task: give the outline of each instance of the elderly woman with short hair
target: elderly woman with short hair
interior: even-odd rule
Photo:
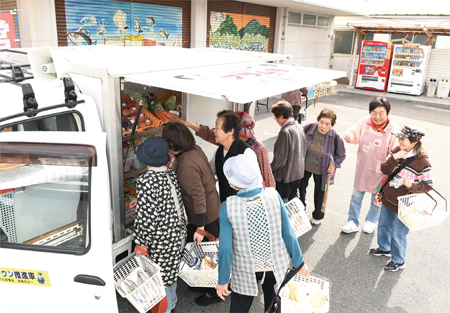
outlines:
[[[365,219],[366,223],[363,229],[364,233],[372,233],[378,221],[380,211],[380,207],[376,205],[374,201],[377,190],[375,189],[385,176],[380,169],[381,164],[386,158],[389,153],[397,143],[396,138],[390,133],[398,129],[397,125],[389,119],[389,114],[391,107],[390,103],[386,98],[376,97],[369,104],[369,116],[366,116],[359,120],[351,129],[344,133],[343,138],[348,143],[357,144],[358,148],[353,192],[351,198],[348,215],[348,223],[342,228],[342,232],[346,233],[359,232],[359,218],[363,199],[366,192],[371,193],[371,204]]]
[[[300,199],[306,207],[306,191],[310,177],[313,176],[315,186],[314,191],[314,210],[311,221],[312,225],[319,225],[324,217],[322,210],[328,175],[330,178],[330,184],[334,184],[335,169],[340,167],[346,156],[344,144],[343,140],[333,127],[336,122],[336,114],[332,109],[324,108],[317,117],[317,122],[305,125],[304,130],[306,136],[307,146],[305,161],[305,168],[304,177],[301,179],[299,188],[300,194]]]
[[[271,111],[276,121],[281,127],[274,146],[274,155],[271,165],[276,184],[276,189],[284,201],[288,201],[292,199],[296,196],[299,184],[304,174],[304,164],[306,148],[306,140],[302,128],[294,119],[292,106],[287,101],[281,100],[272,106]]]
[[[168,142],[169,148],[169,153],[175,155],[177,162],[177,169],[176,174],[181,188],[181,192],[189,223],[187,226],[188,233],[187,242],[192,242],[196,240],[200,243],[204,240],[203,230],[207,231],[215,237],[219,237],[219,211],[220,205],[219,196],[216,189],[215,179],[207,158],[203,151],[196,143],[194,137],[189,129],[181,123],[177,122],[172,122],[165,125],[162,132],[162,137]]]

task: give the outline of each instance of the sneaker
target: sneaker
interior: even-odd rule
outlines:
[[[357,226],[356,225],[353,221],[349,221],[348,224],[341,228],[342,232],[346,233],[350,233],[357,232],[359,231],[359,227]]]
[[[321,220],[317,220],[313,218],[311,218],[310,222],[312,225],[316,225],[316,226],[321,224]]]
[[[382,256],[391,257],[390,251],[383,251],[378,248],[374,249],[370,249],[369,254],[376,256]]]
[[[368,221],[367,221],[363,229],[363,232],[368,233],[368,234],[373,233],[374,230],[376,225],[375,223]]]
[[[384,269],[391,272],[395,272],[399,270],[400,269],[404,269],[405,267],[405,263],[398,263],[391,261],[389,263],[388,262],[384,268]]]

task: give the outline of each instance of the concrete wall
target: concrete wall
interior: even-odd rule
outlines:
[[[57,46],[57,33],[55,7],[54,0],[41,0],[37,1],[31,0],[17,0],[18,16],[19,21],[21,42],[22,48],[49,46]]]

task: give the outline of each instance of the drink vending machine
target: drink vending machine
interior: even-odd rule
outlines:
[[[430,46],[422,46],[419,44],[408,43],[408,44],[394,46],[394,53],[392,61],[391,70],[387,91],[389,92],[419,95],[423,93],[427,67],[431,48]]]
[[[392,43],[373,41],[363,41],[361,46],[360,57],[356,82],[356,88],[383,91],[387,90],[386,89],[388,79],[392,53]]]

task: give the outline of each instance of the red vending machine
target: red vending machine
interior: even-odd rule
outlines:
[[[360,57],[356,81],[356,88],[382,91],[386,91],[390,70],[393,47],[392,43],[381,42],[377,41],[363,41],[361,46]]]

